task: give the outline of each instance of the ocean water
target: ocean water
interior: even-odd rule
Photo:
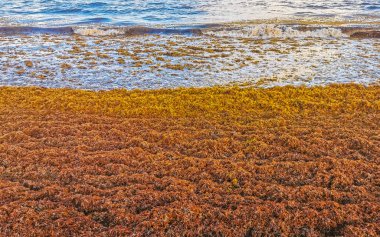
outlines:
[[[159,1],[155,0],[109,0],[105,1],[95,0],[16,0],[7,1],[0,1],[0,17],[11,24],[48,25],[109,24],[113,25],[170,24],[218,23],[263,19],[306,17],[330,17],[350,19],[361,17],[380,18],[380,1],[376,0],[283,0],[168,0]]]
[[[100,90],[120,88],[133,89],[151,89],[185,87],[203,87],[219,85],[233,85],[267,87],[290,85],[296,86],[303,85],[309,86],[341,83],[380,84],[380,0],[264,0],[168,0],[164,1],[112,0],[105,1],[77,0],[13,0],[0,2],[0,86],[22,86],[61,87]]]

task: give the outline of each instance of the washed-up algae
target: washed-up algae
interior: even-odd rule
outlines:
[[[65,89],[20,88],[8,87],[0,88],[0,236],[123,236],[127,235],[146,236],[376,236],[380,234],[380,102],[380,86],[333,85],[325,87],[286,87],[267,89],[217,87],[213,88],[146,91],[132,91],[120,90],[95,92]]]

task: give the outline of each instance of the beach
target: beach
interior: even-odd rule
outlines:
[[[318,0],[282,1],[186,1],[84,1],[30,1],[0,1],[0,236],[309,236],[380,236],[380,58],[380,6],[377,0],[351,1],[336,0],[328,2]]]

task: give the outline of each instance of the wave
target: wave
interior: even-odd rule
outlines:
[[[315,38],[337,38],[350,37],[347,34],[343,33],[342,29],[336,28],[328,28],[330,27],[313,29],[308,30],[284,25],[266,24],[260,24],[258,25],[250,26],[239,29],[224,29],[215,31],[211,30],[205,34],[221,37],[226,37],[249,38],[306,38],[310,37]]]
[[[160,28],[138,27],[99,27],[95,26],[79,27],[60,27],[54,28],[32,27],[27,26],[25,27],[0,27],[0,35],[22,35],[45,34],[70,35],[74,34],[86,36],[115,36],[119,35],[130,36],[134,36],[150,34],[167,34],[190,35],[202,35],[202,30],[197,28],[183,29],[178,29],[174,28],[170,29]]]
[[[18,26],[14,27],[0,27],[0,35],[19,35],[40,34],[54,34],[69,35],[74,34],[74,30],[70,27],[60,27],[52,28],[34,27],[24,26],[26,27],[19,26],[21,27]]]
[[[349,38],[380,38],[380,27],[366,26],[342,26],[338,27],[326,26],[311,26],[289,25],[267,24],[258,24],[256,25],[251,25],[243,27],[211,29],[203,32],[204,34],[219,37],[248,38],[259,38],[263,39],[270,38]]]
[[[114,28],[76,28],[72,30],[75,34],[87,36],[110,36],[119,35],[123,35],[125,34],[125,30],[121,28],[117,29],[118,28],[112,29]]]
[[[354,38],[380,38],[380,28],[370,28],[362,26],[354,27],[335,27],[288,25],[274,24],[251,24],[253,25],[233,27],[226,25],[207,25],[166,28],[156,28],[139,26],[119,27],[95,26],[96,25],[86,26],[64,27],[51,28],[22,26],[0,27],[0,35],[27,35],[40,34],[77,35],[98,37],[105,36],[135,36],[151,34],[178,35],[205,35],[217,37],[250,38],[259,38],[263,39],[270,38],[345,38],[349,37]]]
[[[160,28],[138,27],[125,27],[113,28],[91,27],[80,27],[74,29],[74,33],[76,34],[88,36],[110,36],[121,35],[130,36],[152,34],[167,34],[190,35],[201,35],[203,30],[196,28],[184,29],[164,28]]]

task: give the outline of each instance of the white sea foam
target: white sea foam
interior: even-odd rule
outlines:
[[[296,28],[288,26],[283,25],[267,24],[259,24],[247,27],[242,27],[238,29],[231,29],[233,30],[227,28],[215,30],[216,29],[208,29],[201,31],[207,35],[222,37],[247,38],[264,38],[262,39],[271,38],[339,38],[350,37],[343,33],[341,29],[333,28],[324,28],[309,30],[300,30]],[[127,33],[130,28],[117,28],[97,27],[93,26],[91,27],[79,27],[73,29],[75,34],[86,36],[110,36],[123,35]],[[141,31],[142,33],[147,32]]]
[[[335,28],[325,28],[309,30],[300,30],[289,26],[270,24],[260,24],[258,25],[250,26],[235,30],[229,30],[211,31],[205,32],[206,34],[215,36],[224,37],[250,38],[310,38],[343,38],[349,36],[345,34],[339,29]]]
[[[117,29],[118,28],[105,28],[93,27],[89,28],[89,27],[84,28],[80,27],[82,28],[77,28],[73,29],[75,34],[86,36],[110,36],[121,35],[125,33],[125,30],[121,28]]]
[[[332,35],[320,28],[308,33],[304,31],[294,35],[322,35],[327,38],[299,38],[272,40],[264,39],[259,42],[237,38],[219,38],[213,37],[163,34],[158,37],[150,34],[143,34],[138,37],[127,37],[123,36],[105,37],[99,44],[98,37],[81,37],[85,42],[79,50],[73,47],[78,47],[78,42],[72,40],[72,35],[43,35],[39,34],[26,37],[15,35],[7,35],[0,37],[0,85],[60,87],[101,90],[118,88],[139,89],[150,89],[184,87],[199,87],[230,84],[231,83],[247,83],[265,87],[289,85],[325,85],[331,83],[360,83],[365,85],[380,83],[379,56],[379,39],[369,39],[357,40],[349,38],[328,38]],[[284,35],[283,31],[278,31],[275,27],[265,27],[253,37],[261,37],[271,35]],[[125,28],[125,35],[144,32],[144,29]],[[87,33],[88,35],[105,34],[101,27]],[[24,64],[27,59],[33,62],[33,67],[28,67]],[[67,70],[61,66],[66,64],[71,65]],[[255,34],[250,27],[250,37]]]

